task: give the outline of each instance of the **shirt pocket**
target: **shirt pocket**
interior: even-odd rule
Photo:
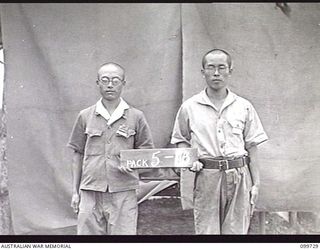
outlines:
[[[90,155],[99,155],[104,154],[104,147],[103,136],[103,131],[98,129],[87,128],[85,132],[85,133],[87,136],[86,146],[85,151],[85,155],[89,156]]]
[[[115,154],[120,154],[120,150],[134,149],[134,143],[135,139],[134,135],[132,135],[127,138],[122,136],[117,136],[114,141],[115,143],[115,148],[114,146],[115,152]]]
[[[231,132],[236,135],[241,135],[243,134],[244,126],[244,121],[238,118],[231,118],[233,119],[228,119],[228,123],[230,124],[231,128]]]

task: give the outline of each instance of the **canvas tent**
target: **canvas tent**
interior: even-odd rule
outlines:
[[[182,101],[194,94],[204,87],[200,72],[202,54],[216,46],[228,50],[234,58],[234,69],[232,90],[250,100],[258,111],[270,141],[261,147],[261,193],[257,209],[271,211],[313,211],[319,209],[319,184],[314,176],[319,176],[320,172],[317,163],[320,157],[318,149],[320,131],[317,127],[320,89],[318,83],[320,77],[317,65],[320,58],[319,40],[320,5],[316,3],[290,3],[291,14],[288,18],[273,3],[245,4],[236,3],[212,4],[69,4],[1,4],[1,20],[6,63],[6,72],[8,123],[8,148],[9,184],[14,227],[16,234],[51,233],[76,224],[75,216],[70,208],[71,186],[70,157],[65,146],[73,123],[78,111],[96,102],[99,95],[94,84],[98,66],[107,61],[115,61],[127,68],[127,85],[124,96],[129,103],[144,111],[150,124],[157,147],[168,147],[175,115]],[[183,178],[182,183],[187,206],[191,187]]]

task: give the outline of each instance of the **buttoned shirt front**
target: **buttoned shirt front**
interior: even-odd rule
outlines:
[[[172,135],[171,143],[174,144],[181,142],[186,142],[192,147],[198,148],[199,157],[206,156],[216,157],[221,156],[231,158],[248,154],[247,149],[255,145],[262,143],[268,139],[257,113],[251,103],[247,100],[229,91],[219,112],[207,95],[205,89],[198,94],[190,98],[182,104],[177,114]]]
[[[94,105],[84,110],[80,111],[73,128],[68,144],[69,147],[84,155],[80,188],[86,190],[117,192],[135,189],[139,187],[139,177],[136,169],[131,173],[122,173],[118,168],[120,164],[120,150],[129,149],[134,149],[153,148],[151,132],[144,115],[141,111],[130,106],[122,99],[111,116],[105,108],[100,100]]]

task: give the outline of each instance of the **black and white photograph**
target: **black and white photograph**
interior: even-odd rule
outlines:
[[[320,2],[287,2],[241,3],[214,2],[210,3],[0,3],[0,235],[14,236],[31,235],[82,235],[134,236],[139,240],[142,236],[178,236],[197,241],[199,236],[248,236],[289,235],[293,237],[319,235],[320,231],[320,83]]]

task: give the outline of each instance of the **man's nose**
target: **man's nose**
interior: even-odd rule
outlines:
[[[220,75],[219,70],[220,69],[216,68],[214,70],[214,76],[219,76]]]
[[[111,81],[109,81],[107,85],[106,84],[107,88],[112,88],[113,86],[113,82]]]

